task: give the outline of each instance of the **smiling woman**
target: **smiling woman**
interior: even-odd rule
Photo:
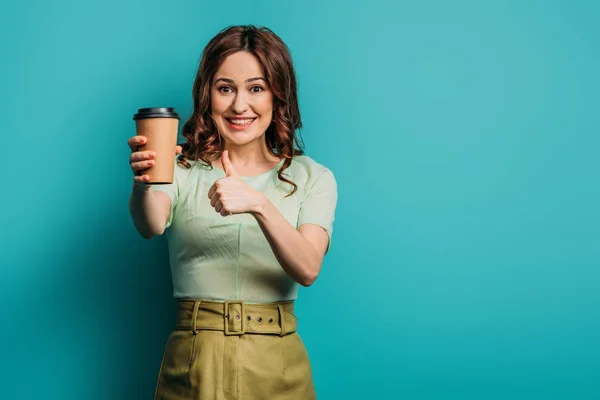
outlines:
[[[204,51],[193,87],[194,111],[182,130],[189,145],[184,147],[180,164],[185,167],[190,166],[185,159],[199,160],[210,166],[216,161],[220,168],[219,159],[226,141],[240,155],[239,159],[249,163],[249,168],[266,161],[261,167],[268,169],[274,161],[284,160],[283,165],[278,172],[279,179],[292,185],[292,193],[297,190],[296,184],[285,177],[283,172],[290,167],[293,157],[303,155],[296,134],[302,126],[297,94],[295,71],[289,50],[284,42],[268,28],[257,28],[253,26],[234,26],[222,31],[209,42]],[[259,120],[252,122],[251,129],[237,129],[240,123],[249,122],[232,120],[246,118]],[[230,135],[231,131],[249,133],[246,135]]]
[[[256,141],[257,150],[261,147],[260,138],[267,131],[273,120],[273,95],[264,76],[263,69],[258,59],[252,54],[246,51],[241,51],[228,56],[219,69],[211,88],[211,116],[216,125],[218,130],[230,145],[240,147],[246,145],[246,151],[256,152],[247,144]],[[280,158],[272,157],[278,162]],[[246,75],[251,77],[246,79]]]
[[[330,247],[337,199],[337,184],[332,172],[308,156],[299,148],[296,133],[302,125],[297,97],[295,73],[289,52],[282,40],[269,29],[250,26],[235,26],[223,30],[210,41],[204,51],[193,87],[194,111],[182,129],[186,142],[176,160],[173,184],[147,186],[147,175],[135,175],[130,210],[135,225],[145,238],[167,233],[174,292],[177,303],[177,324],[167,342],[156,388],[155,399],[315,399],[315,392],[308,354],[299,335],[294,305],[300,285],[309,286],[317,279],[325,256]],[[142,170],[152,163],[151,155],[134,149],[145,141],[145,137],[135,136],[130,139],[132,170]]]

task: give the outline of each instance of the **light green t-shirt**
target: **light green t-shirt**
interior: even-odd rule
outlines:
[[[174,183],[166,185],[152,185],[153,190],[166,192],[173,202],[166,231],[175,298],[189,297],[215,301],[240,300],[250,303],[272,302],[296,299],[299,285],[289,277],[281,267],[255,218],[249,214],[239,214],[223,217],[211,206],[208,191],[217,179],[225,177],[224,171],[215,167],[211,169],[200,161],[196,162],[186,159],[192,166],[189,170],[175,163]],[[284,171],[284,175],[298,186],[298,190],[291,196],[285,197],[293,187],[277,178],[277,172],[284,160],[265,174],[241,178],[252,187],[264,193],[290,224],[295,227],[309,223],[321,226],[329,235],[330,245],[337,199],[337,185],[332,171],[307,156],[295,156],[290,166]]]

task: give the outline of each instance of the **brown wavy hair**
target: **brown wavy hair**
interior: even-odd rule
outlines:
[[[294,68],[290,52],[286,44],[268,28],[251,25],[228,26],[210,40],[203,52],[193,87],[193,113],[183,126],[182,133],[186,140],[182,145],[183,150],[176,162],[186,168],[192,167],[184,158],[200,161],[213,168],[209,158],[219,157],[224,149],[224,144],[211,116],[211,104],[210,89],[215,75],[219,67],[228,56],[239,51],[245,51],[254,55],[260,62],[266,74],[266,79],[273,94],[273,119],[265,134],[266,143],[271,154],[285,160],[278,172],[278,179],[291,185],[293,189],[287,196],[296,192],[297,185],[283,176],[283,172],[290,166],[294,156],[304,154],[297,132],[303,127],[298,104],[297,85]]]

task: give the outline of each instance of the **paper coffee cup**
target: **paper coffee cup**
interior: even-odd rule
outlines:
[[[139,175],[149,175],[150,179],[146,184],[171,184],[173,180],[178,130],[179,116],[172,107],[154,107],[152,108],[140,108],[133,118],[136,124],[136,133],[147,138],[146,144],[139,146],[138,151],[151,151],[155,152],[154,165],[150,168],[140,171]]]

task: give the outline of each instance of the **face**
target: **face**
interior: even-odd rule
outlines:
[[[217,71],[214,77],[211,88],[211,105],[212,117],[216,124],[218,130],[227,143],[238,145],[244,145],[254,142],[264,140],[264,135],[272,120],[273,110],[273,96],[268,84],[261,64],[255,56],[248,52],[241,51],[228,56]]]

